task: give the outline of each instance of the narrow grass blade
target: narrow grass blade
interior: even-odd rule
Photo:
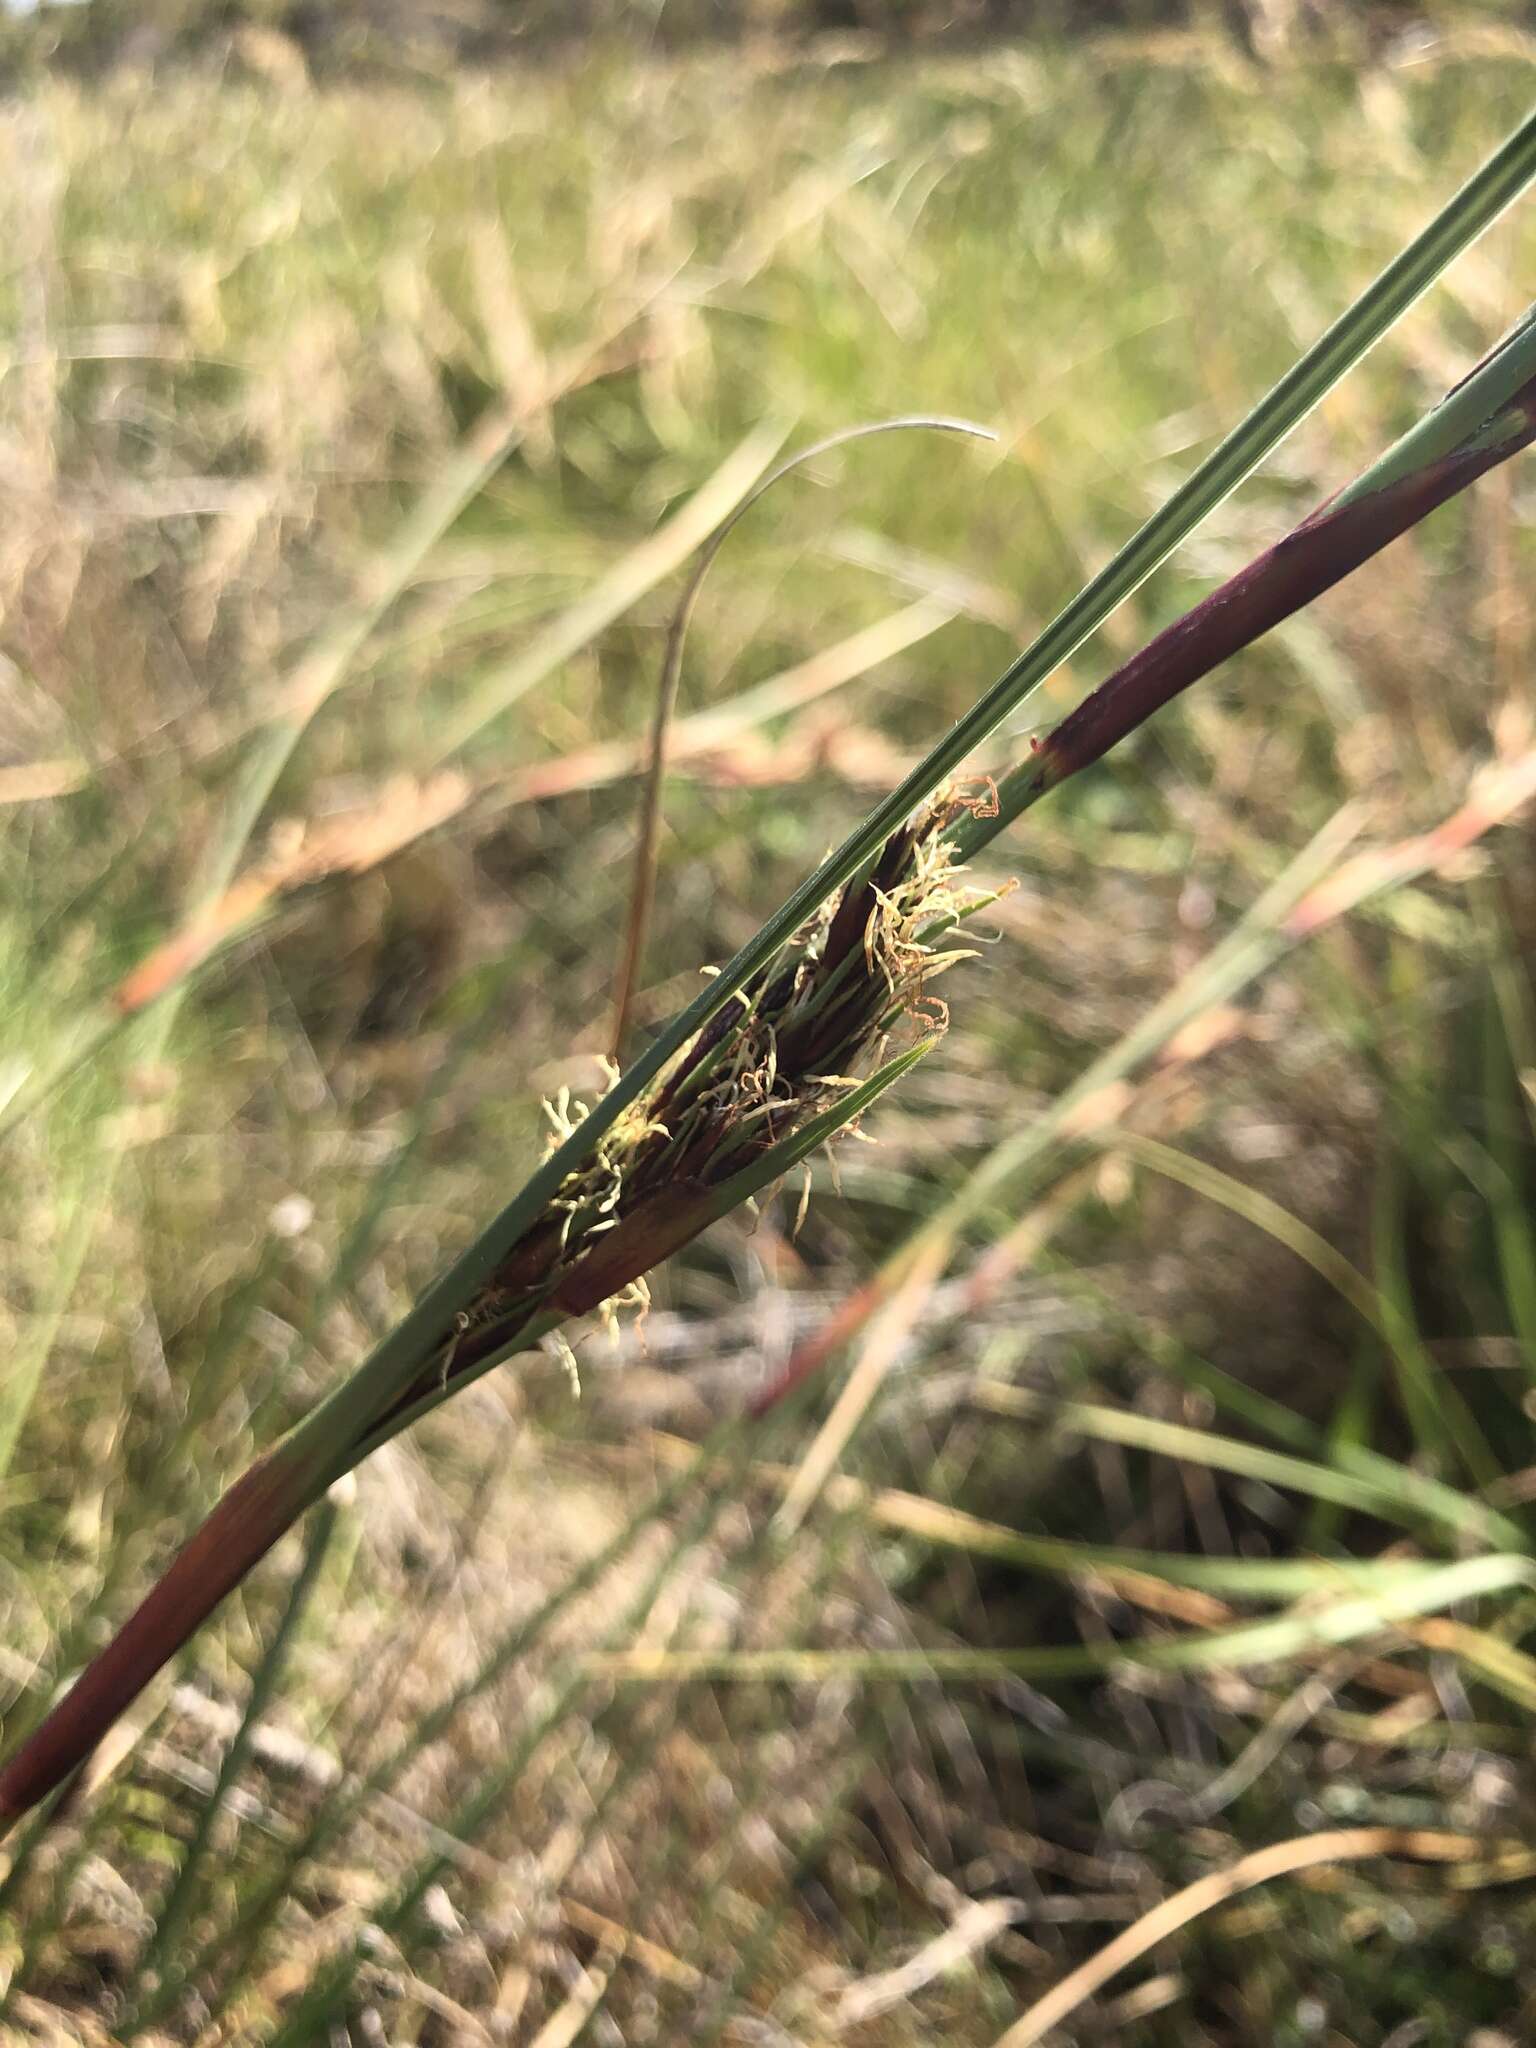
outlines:
[[[257,1728],[274,1700],[290,1650],[329,1553],[338,1518],[337,1504],[328,1498],[318,1508],[307,1537],[303,1558],[276,1626],[258,1664],[240,1723],[224,1754],[213,1789],[200,1805],[193,1833],[156,1920],[154,1932],[139,1965],[140,1982],[158,1988],[166,1957],[179,1953],[195,1901],[195,1889],[219,1819],[246,1764]],[[163,1999],[152,1987],[148,2000],[123,2023],[124,2038],[131,2038],[131,2029],[151,2025],[164,2009]]]
[[[893,1488],[871,1487],[848,1474],[832,1474],[821,1496],[827,1508],[937,1547],[1016,1566],[1023,1570],[1101,1577],[1111,1584],[1123,1578],[1153,1579],[1239,1598],[1292,1599],[1315,1593],[1367,1588],[1423,1572],[1425,1564],[1417,1559],[1333,1557],[1245,1558],[1195,1555],[1101,1544],[1018,1531],[920,1495]],[[746,1474],[788,1492],[800,1469],[753,1462]],[[664,1452],[684,1469],[695,1469],[702,1457],[694,1445],[662,1438]],[[1367,1496],[1363,1485],[1356,1493],[1357,1504]]]
[[[1461,1863],[1477,1857],[1483,1845],[1477,1837],[1435,1830],[1369,1826],[1313,1833],[1261,1849],[1221,1871],[1196,1881],[1157,1906],[1034,2004],[997,2039],[993,2048],[1034,2048],[1115,1975],[1195,1919],[1256,1886],[1303,1869],[1381,1857],[1405,1857],[1436,1862]]]
[[[1159,1671],[1240,1670],[1289,1662],[1317,1650],[1378,1635],[1399,1623],[1472,1599],[1536,1583],[1536,1567],[1529,1558],[1493,1555],[1423,1568],[1418,1575],[1366,1595],[1307,1605],[1282,1617],[1186,1636],[1016,1649],[914,1649],[892,1651],[777,1649],[750,1652],[631,1650],[591,1652],[581,1664],[589,1675],[626,1683],[816,1683],[833,1677],[873,1682],[930,1683],[935,1680],[987,1682],[1006,1672],[1026,1678],[1086,1676],[1122,1665]]]
[[[972,422],[938,415],[909,415],[850,427],[823,438],[793,454],[763,477],[706,539],[673,613],[664,652],[646,764],[625,937],[615,981],[612,1057],[622,1059],[635,987],[643,956],[654,890],[663,783],[681,675],[684,642],[697,600],[710,567],[730,533],[759,500],[779,482],[812,460],[853,442],[893,432],[929,429],[996,441],[995,431]]]
[[[622,557],[589,592],[545,627],[525,650],[483,682],[437,735],[427,763],[434,767],[447,760],[680,565],[702,544],[762,475],[763,469],[783,442],[787,428],[773,423],[750,433],[700,489],[661,528]]]
[[[1499,1468],[1469,1411],[1429,1360],[1408,1308],[1406,1278],[1396,1267],[1401,1233],[1390,1229],[1376,1231],[1377,1283],[1373,1285],[1337,1249],[1279,1203],[1209,1163],[1154,1140],[1118,1130],[1113,1143],[1126,1156],[1228,1209],[1281,1243],[1339,1293],[1380,1336],[1396,1366],[1405,1405],[1424,1451],[1434,1453],[1449,1439],[1473,1479],[1485,1485],[1498,1476]]]
[[[1413,1633],[1427,1647],[1451,1654],[1528,1716],[1536,1712],[1536,1659],[1488,1630],[1475,1628],[1463,1622],[1443,1619],[1420,1623]]]
[[[1049,1400],[1018,1387],[982,1381],[973,1388],[972,1402],[991,1413],[1047,1419],[1061,1429],[1254,1478],[1414,1528],[1427,1520],[1462,1538],[1524,1551],[1530,1545],[1519,1524],[1471,1496],[1385,1458],[1376,1457],[1343,1470],[1165,1420],[1099,1404]]]

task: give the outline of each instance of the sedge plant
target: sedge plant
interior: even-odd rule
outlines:
[[[1338,580],[1449,497],[1536,439],[1536,319],[1528,318],[1380,462],[1128,662],[994,788],[955,780],[968,756],[1244,478],[1536,175],[1536,116],[1530,118],[847,839],[591,1106],[556,1103],[557,1143],[517,1195],[353,1374],[235,1483],[127,1622],[0,1768],[0,1830],[13,1825],[65,1782],[128,1704],[277,1540],[341,1475],[479,1375],[587,1313],[638,1299],[648,1271],[853,1122],[929,1048],[944,1020],[930,983],[964,954],[951,935],[980,899],[964,880],[963,863],[1047,791],[1090,764],[1183,688]],[[918,1042],[886,1058],[887,1035],[904,1015],[918,1020]]]

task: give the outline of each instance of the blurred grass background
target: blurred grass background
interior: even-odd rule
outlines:
[[[898,411],[965,413],[998,430],[995,449],[900,435],[849,448],[756,507],[716,564],[688,644],[684,721],[772,682],[672,776],[642,1029],[675,1008],[1120,541],[1528,109],[1535,41],[1517,8],[1160,14],[896,51],[882,10],[731,17],[725,46],[663,9],[644,32],[508,55],[472,8],[409,38],[382,11],[116,10],[96,1],[8,24],[0,379],[0,1096],[15,1104],[0,1192],[0,1598],[8,1728],[26,1721],[243,1463],[390,1323],[538,1154],[547,1096],[599,1086],[645,732],[675,580],[642,544],[735,461]],[[645,1326],[581,1346],[581,1400],[554,1359],[503,1369],[361,1472],[355,1493],[233,1599],[0,1884],[5,2039],[980,2043],[1170,1890],[1265,1844],[1339,1823],[1450,1830],[1481,1845],[1450,1867],[1326,1866],[1210,1913],[1066,2023],[1063,2040],[1499,2047],[1536,2018],[1536,1893],[1505,1839],[1530,1833],[1535,1604],[1524,1568],[1449,1612],[1340,1643],[1312,1615],[1355,1569],[1529,1550],[1536,1253],[1528,1206],[1536,1061],[1528,827],[1336,926],[1203,1026],[1085,1147],[1064,1135],[970,1230],[959,1274],[899,1334],[836,1485],[790,1530],[773,1510],[817,1423],[817,1401],[694,1465],[687,1455],[999,1140],[1029,1123],[1202,959],[1341,809],[1383,843],[1454,811],[1476,763],[1531,719],[1530,476],[1495,475],[1028,819],[993,864],[1018,879],[981,958],[950,977],[951,1034],[816,1186],[725,1224],[659,1276]],[[1521,311],[1532,271],[1530,215],[1518,208],[1051,687],[1041,722],[1378,452]],[[263,917],[160,1006],[108,1030],[124,977],[222,881],[270,878]],[[1287,1625],[1267,1659],[1158,1657],[1266,1613]],[[254,1675],[277,1696],[199,1830]],[[1192,1572],[1095,1568],[1102,1545],[1204,1561]],[[1009,1651],[1080,1650],[1080,1670],[1035,1679]],[[766,1675],[734,1658],[810,1650]]]

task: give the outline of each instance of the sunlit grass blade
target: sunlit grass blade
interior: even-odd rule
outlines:
[[[1161,1142],[1121,1131],[1114,1142],[1126,1157],[1183,1185],[1270,1234],[1335,1289],[1381,1337],[1396,1366],[1407,1409],[1423,1450],[1435,1453],[1449,1440],[1474,1481],[1486,1485],[1499,1469],[1479,1429],[1457,1393],[1434,1370],[1407,1308],[1406,1284],[1390,1253],[1401,1237],[1390,1230],[1377,1232],[1375,1286],[1330,1243],[1279,1203],[1209,1163]]]
[[[938,1679],[981,1683],[1005,1673],[1032,1679],[1082,1676],[1126,1666],[1158,1671],[1240,1670],[1288,1662],[1318,1649],[1380,1636],[1399,1623],[1472,1599],[1536,1583],[1536,1568],[1529,1558],[1494,1554],[1441,1565],[1425,1565],[1418,1574],[1367,1595],[1310,1603],[1285,1616],[1208,1632],[1091,1644],[1003,1649],[916,1648],[897,1651],[778,1649],[744,1652],[631,1650],[589,1652],[582,1666],[591,1675],[625,1683],[812,1683],[834,1677],[870,1682],[925,1683]]]
[[[1412,1633],[1427,1647],[1452,1654],[1472,1673],[1528,1715],[1536,1712],[1536,1659],[1489,1630],[1476,1628],[1456,1620],[1440,1619],[1419,1624]]]
[[[469,698],[435,735],[427,765],[438,765],[460,752],[465,745],[694,553],[757,482],[786,437],[787,426],[770,422],[751,432],[669,521],[619,560],[588,593],[549,623],[521,653],[480,683]]]
[[[1458,1537],[1519,1550],[1530,1547],[1520,1525],[1472,1496],[1381,1456],[1355,1460],[1341,1469],[1166,1420],[1100,1404],[1055,1400],[1015,1386],[981,1379],[974,1386],[970,1399],[989,1413],[1048,1420],[1062,1429],[1257,1479],[1411,1527],[1429,1522]]]
[[[1391,1582],[1400,1574],[1422,1572],[1424,1565],[1413,1559],[1337,1557],[1235,1558],[1107,1545],[1016,1530],[929,1498],[895,1488],[871,1486],[849,1474],[832,1475],[822,1494],[828,1509],[944,1549],[1053,1574],[1096,1576],[1113,1585],[1118,1577],[1152,1578],[1236,1597],[1278,1599]],[[1247,1476],[1263,1476],[1272,1484],[1307,1485],[1326,1469],[1277,1458],[1274,1465],[1249,1468]],[[1204,1433],[1189,1432],[1182,1440],[1146,1439],[1146,1447],[1214,1464],[1209,1447],[1223,1441]],[[798,1476],[795,1468],[771,1466],[755,1459],[743,1475],[786,1490]],[[1363,1483],[1337,1489],[1356,1508],[1375,1513],[1379,1495]],[[667,1455],[689,1470],[701,1459],[695,1446],[662,1440]],[[1006,1414],[1032,1412],[1028,1406],[981,1400],[978,1404]],[[1068,1426],[1059,1410],[1041,1404],[1032,1411]]]
[[[1193,1920],[1254,1886],[1301,1869],[1374,1857],[1399,1856],[1463,1865],[1475,1858],[1479,1846],[1476,1836],[1432,1829],[1374,1826],[1316,1832],[1262,1848],[1228,1869],[1197,1880],[1143,1915],[1135,1924],[1021,2015],[993,2044],[993,2048],[1034,2048],[1113,1976]]]

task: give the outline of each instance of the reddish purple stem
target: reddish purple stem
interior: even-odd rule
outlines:
[[[30,1737],[0,1770],[0,1834],[47,1796],[84,1761],[124,1709],[316,1498],[316,1489],[305,1466],[277,1447],[256,1462],[228,1491],[110,1643],[94,1658]]]
[[[1041,742],[1032,760],[1010,775],[1001,789],[1003,824],[1034,797],[1094,763],[1183,690],[1335,584],[1476,479],[1536,440],[1536,380],[1534,376],[1500,408],[1500,417],[1511,421],[1508,433],[1479,434],[1437,461],[1344,505],[1331,498],[1282,539],[1159,634],[1111,676]]]

